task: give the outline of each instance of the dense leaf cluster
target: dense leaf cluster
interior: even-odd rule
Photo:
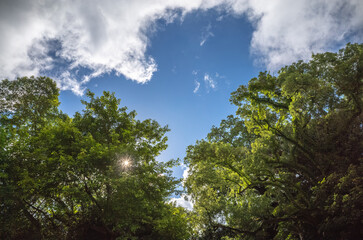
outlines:
[[[220,127],[213,127],[207,139],[199,141],[187,150],[186,162],[190,168],[186,186],[195,203],[194,208],[196,218],[195,227],[200,239],[355,239],[363,238],[363,81],[363,44],[349,44],[337,53],[315,54],[309,62],[300,61],[281,69],[276,76],[264,71],[256,78],[251,79],[247,86],[241,86],[231,95],[231,102],[238,107],[236,114],[222,121]]]
[[[135,119],[136,113],[125,108],[119,108],[120,101],[112,94],[104,92],[102,97],[96,97],[92,92],[86,92],[90,101],[83,101],[85,109],[72,118],[58,110],[59,103],[58,98],[59,90],[51,79],[43,77],[35,78],[18,78],[14,81],[3,80],[0,85],[0,239],[188,239],[187,215],[184,209],[167,203],[169,196],[173,193],[178,182],[171,175],[170,168],[175,165],[175,160],[164,163],[156,161],[155,157],[167,147],[165,134],[169,128],[160,126],[156,121],[150,120],[140,121]]]

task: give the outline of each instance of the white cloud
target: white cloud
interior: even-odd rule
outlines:
[[[255,23],[255,30],[252,37],[251,48],[252,52],[258,56],[258,60],[265,64],[271,70],[275,70],[281,67],[299,59],[308,60],[313,52],[317,53],[331,50],[335,50],[345,45],[348,41],[359,42],[363,42],[363,18],[361,14],[363,11],[363,1],[359,0],[332,0],[326,1],[322,0],[318,1],[303,0],[293,1],[286,0],[272,1],[250,1],[249,19]]]
[[[48,71],[54,74],[62,89],[70,89],[79,94],[82,90],[82,84],[101,74],[112,72],[123,75],[127,78],[142,83],[149,81],[157,69],[157,65],[152,56],[147,56],[146,52],[149,42],[147,35],[153,28],[152,24],[158,19],[164,19],[169,23],[178,15],[169,9],[180,9],[181,15],[204,6],[202,0],[198,1],[167,0],[151,1],[136,0],[132,1],[117,1],[113,0],[95,1],[73,1],[69,0],[61,1],[44,0],[40,1],[2,0],[0,4],[0,31],[2,35],[0,42],[0,78],[7,78],[12,79],[18,76],[27,75],[38,75]],[[49,57],[51,49],[48,44],[52,40],[60,43],[54,57]],[[54,72],[55,59],[62,60],[62,72],[66,71],[66,74]],[[80,77],[73,73],[79,68],[89,69],[90,73]]]
[[[206,90],[206,94],[210,92],[210,89],[216,90],[217,88],[217,80],[219,79],[223,79],[226,77],[221,75],[217,72],[213,75],[208,74],[210,73],[204,73],[204,76],[203,76],[201,81],[196,80],[198,79],[193,80],[195,81],[195,87],[193,91],[193,93],[197,93],[200,89],[201,85],[205,85],[204,86]],[[198,74],[198,72],[194,70],[192,73],[195,76],[199,75]]]
[[[55,79],[59,84],[61,89],[64,90],[71,90],[77,95],[82,95],[84,90],[79,82],[76,80],[75,79],[69,71],[65,71],[55,78]]]
[[[179,206],[191,211],[193,210],[193,207],[194,205],[192,201],[191,196],[190,196],[186,194],[182,194],[179,198],[172,198],[169,200],[177,205],[175,206]]]
[[[193,91],[193,93],[197,93],[199,89],[200,85],[200,82],[196,81],[195,80],[195,85],[196,85]]]
[[[193,205],[194,207],[193,201],[191,196],[187,194],[180,194],[182,195],[178,198],[174,198],[170,199],[170,202],[174,202],[177,206],[180,206],[188,210],[193,210]],[[184,164],[181,164],[181,167],[184,169],[183,174],[183,186],[185,182],[185,181],[188,177],[190,173],[189,172],[190,168]]]
[[[145,54],[149,45],[149,33],[156,29],[153,25],[157,19],[164,19],[168,24],[196,10],[206,10],[217,7],[226,14],[238,15],[246,14],[255,27],[251,43],[251,51],[258,60],[272,70],[300,59],[308,59],[312,52],[319,52],[336,49],[345,45],[347,41],[356,42],[363,42],[363,0],[318,0],[313,2],[309,0],[277,0],[273,1],[265,0],[159,0],[151,1],[141,0],[125,1],[107,0],[51,1],[1,0],[0,5],[0,31],[2,35],[0,39],[0,79],[6,78],[13,79],[18,76],[52,73],[62,89],[70,89],[81,95],[83,91],[83,84],[95,77],[109,73],[114,73],[143,84],[150,80],[157,69],[157,64],[152,56]],[[78,69],[87,69],[86,73],[77,74]],[[55,51],[53,42],[57,43]],[[212,35],[206,34],[206,39]],[[202,38],[201,45],[205,43]]]
[[[209,38],[214,36],[213,32],[211,30],[212,27],[210,23],[203,31],[202,34],[201,39],[200,46],[203,46],[208,39]]]
[[[222,15],[218,17],[217,16],[216,21],[218,21],[219,22],[223,20],[225,16],[223,15]]]
[[[204,81],[208,88],[216,89],[216,83],[214,79],[207,73],[205,73],[204,77]]]
[[[184,165],[183,178],[183,182],[187,179],[190,173],[189,170],[190,172],[190,168]]]

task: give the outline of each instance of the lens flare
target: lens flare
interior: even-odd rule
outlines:
[[[118,162],[118,163],[121,168],[121,169],[126,170],[127,170],[132,167],[132,160],[130,156],[123,156],[125,157],[121,157]]]
[[[130,166],[131,163],[130,160],[126,159],[124,160],[123,160],[122,164],[125,168],[126,167]]]

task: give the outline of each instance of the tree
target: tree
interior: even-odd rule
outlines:
[[[0,109],[1,117],[0,121],[1,137],[1,147],[2,156],[0,164],[1,170],[0,186],[1,208],[1,238],[14,238],[28,234],[37,238],[41,227],[39,222],[29,208],[26,206],[28,198],[26,189],[34,191],[36,188],[36,176],[32,175],[36,173],[39,161],[31,158],[35,156],[28,153],[32,152],[31,140],[36,137],[40,129],[45,125],[47,121],[53,119],[54,115],[59,104],[58,99],[58,90],[54,82],[48,78],[43,77],[37,78],[32,77],[30,78],[20,78],[14,81],[3,80],[0,84]],[[6,233],[7,229],[11,231],[10,235]]]
[[[184,239],[188,237],[187,213],[182,209],[168,203],[168,198],[179,182],[171,176],[170,168],[178,162],[172,161],[162,163],[155,160],[156,156],[167,147],[165,134],[169,128],[162,127],[155,121],[149,119],[144,121],[136,120],[136,111],[127,112],[127,107],[119,108],[120,101],[112,93],[104,92],[100,98],[88,91],[89,101],[83,101],[85,108],[82,113],[76,113],[73,119],[58,110],[58,90],[53,81],[48,78],[37,78],[33,77],[1,82],[1,112],[0,139],[1,147],[0,154],[4,157],[1,161],[0,189],[1,197],[1,217],[0,238],[6,239]]]
[[[362,163],[363,135],[363,44],[349,44],[337,53],[314,54],[309,62],[298,62],[282,68],[276,77],[267,72],[260,73],[258,77],[250,80],[248,86],[241,86],[231,95],[231,102],[239,107],[235,117],[231,116],[222,121],[220,128],[214,127],[206,140],[199,141],[193,146],[189,146],[185,161],[189,164],[190,172],[186,185],[195,202],[195,209],[200,217],[200,223],[196,225],[209,238],[233,237],[237,239],[362,239],[363,193]]]

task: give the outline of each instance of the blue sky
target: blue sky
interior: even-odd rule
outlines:
[[[137,111],[139,119],[150,118],[170,127],[168,149],[159,157],[160,161],[184,157],[186,147],[205,137],[213,125],[218,125],[221,120],[236,110],[229,102],[230,93],[240,85],[245,84],[261,71],[267,70],[276,73],[279,68],[298,60],[308,60],[312,53],[336,51],[347,43],[363,41],[363,0],[319,0],[315,1],[303,0],[212,0],[141,0],[125,1],[108,0],[50,1],[2,0],[0,7],[0,79],[14,79],[19,76],[46,75],[54,79],[62,91],[60,97],[61,109],[70,115],[84,108],[80,102],[86,88],[100,96],[104,90],[114,92],[124,106]],[[182,176],[184,169],[179,167],[174,173],[177,177]]]
[[[149,46],[146,54],[153,56],[159,68],[154,74],[152,80],[144,84],[139,84],[122,76],[117,76],[113,73],[105,74],[90,81],[84,86],[101,96],[103,90],[115,92],[116,96],[122,100],[120,104],[137,111],[139,119],[151,118],[156,120],[163,125],[168,125],[171,130],[168,134],[168,149],[161,154],[159,160],[183,159],[187,146],[205,137],[213,125],[218,125],[221,120],[236,110],[229,102],[230,93],[263,70],[263,66],[255,66],[249,52],[249,45],[252,35],[252,25],[241,16],[226,16],[218,20],[221,14],[213,9],[186,15],[183,21],[178,21],[168,24],[164,21],[157,21],[157,32],[151,35]],[[80,101],[81,97],[69,90],[60,92],[61,110],[71,115],[82,108]],[[176,176],[181,177],[184,169],[178,168],[174,170]]]

